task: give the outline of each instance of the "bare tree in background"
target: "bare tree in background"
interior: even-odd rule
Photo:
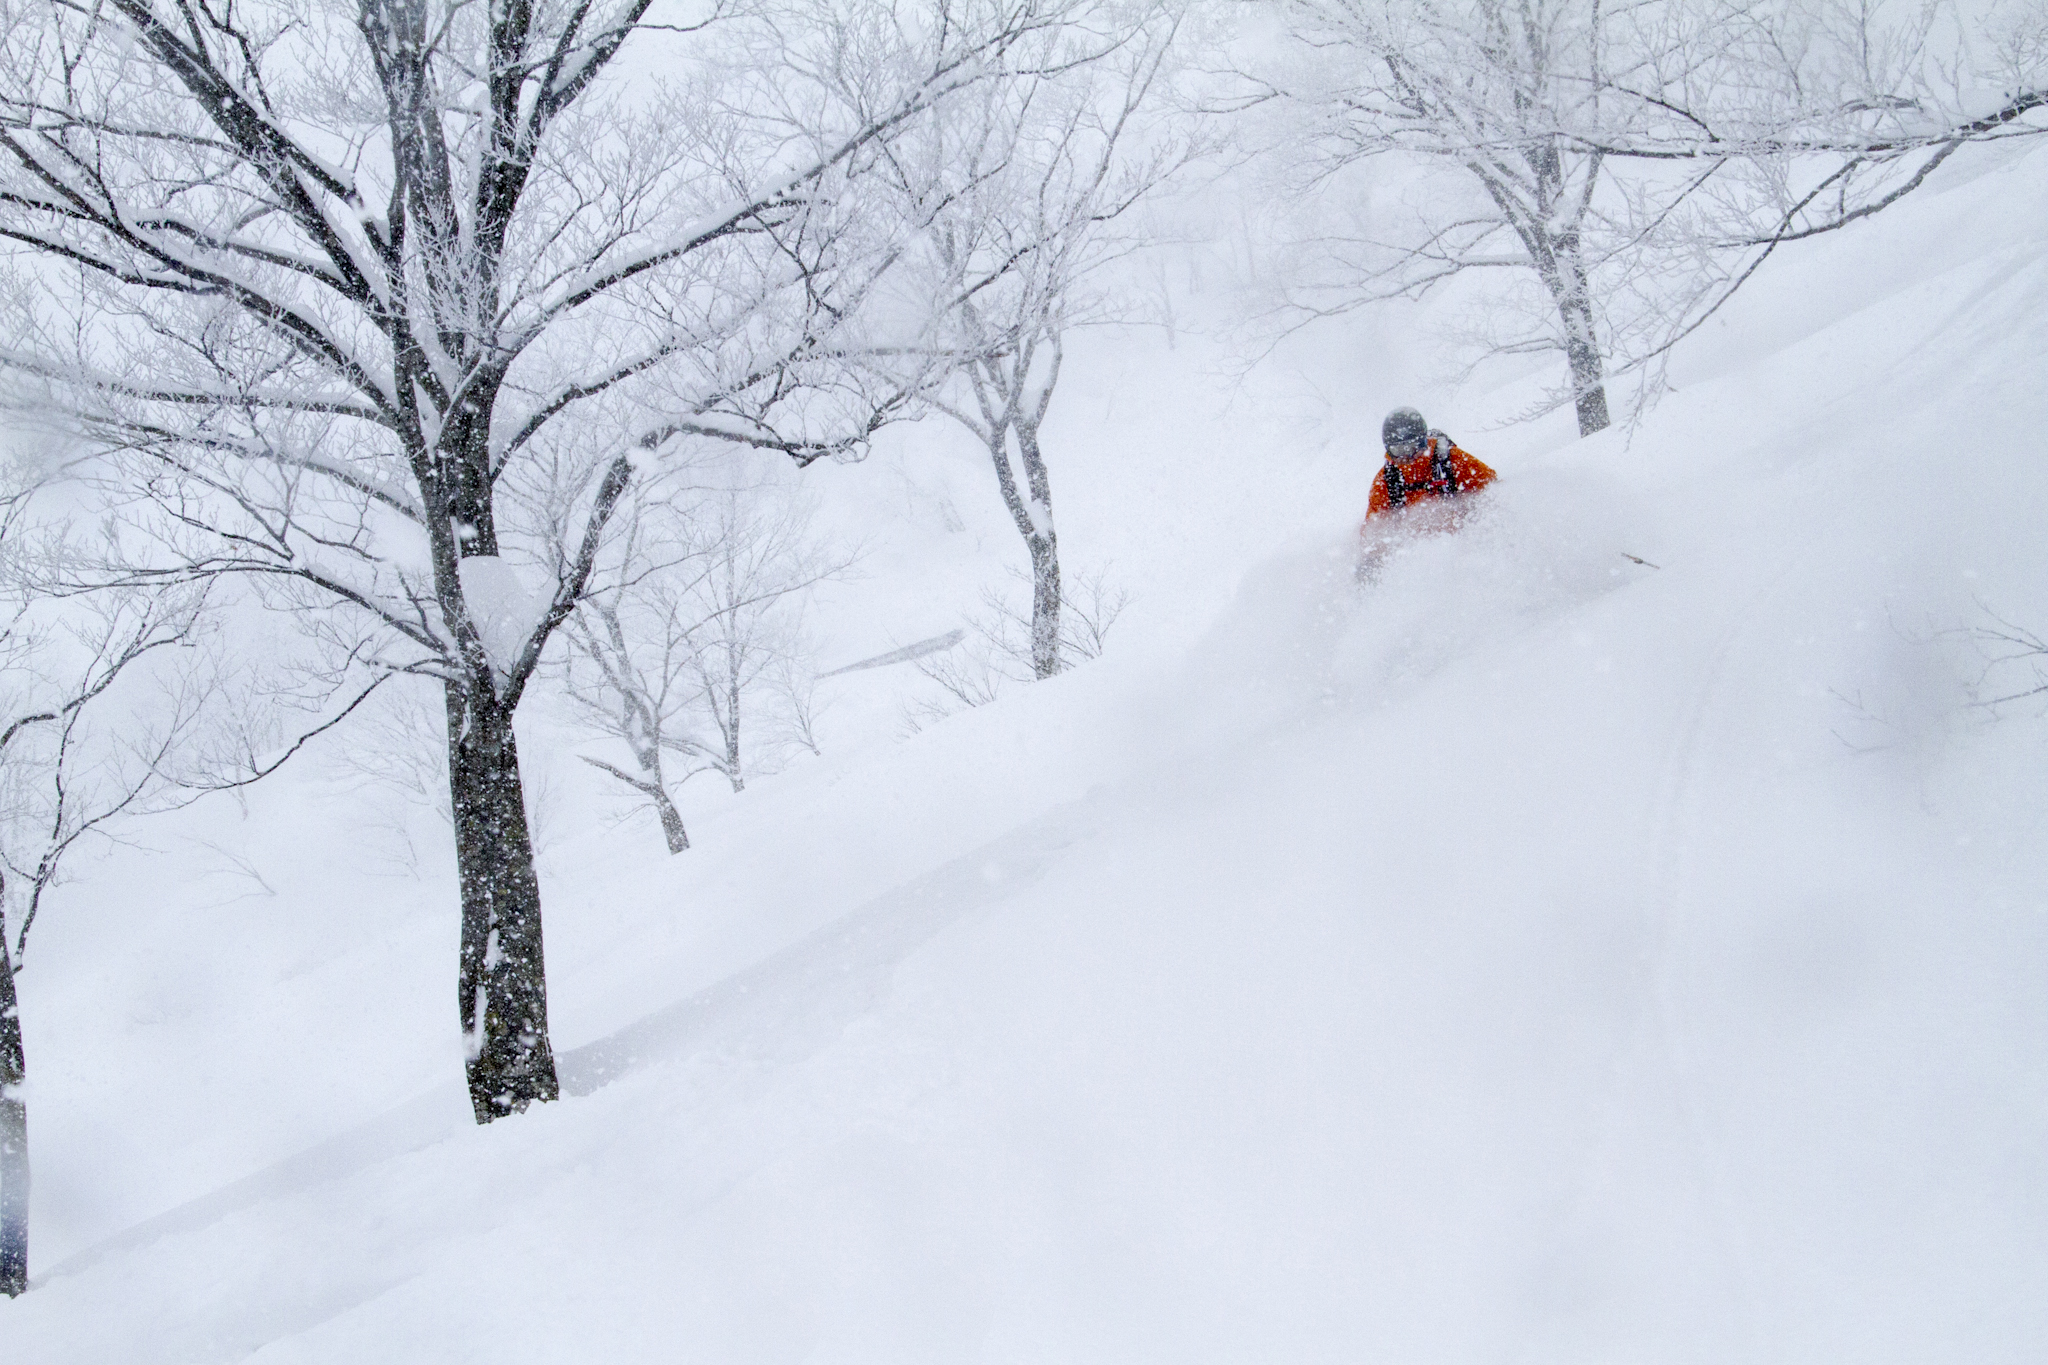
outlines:
[[[877,152],[953,92],[1001,77],[1011,53],[1064,20],[1070,0],[938,0],[903,13],[883,0],[757,6],[746,16],[712,4],[651,17],[649,0],[469,4],[462,0],[375,0],[283,6],[0,0],[0,235],[13,244],[3,363],[19,406],[60,414],[98,456],[84,466],[124,528],[108,554],[127,582],[242,576],[359,668],[427,676],[442,685],[463,914],[457,992],[473,1112],[482,1123],[558,1094],[548,1027],[539,895],[512,720],[549,639],[583,596],[606,525],[642,461],[687,433],[782,451],[800,463],[854,450],[910,399],[857,378],[843,356],[862,345],[866,303],[894,252],[864,184]],[[679,78],[657,91],[604,83],[628,43]],[[866,103],[852,116],[819,80],[859,69]]]
[[[701,610],[693,668],[709,727],[707,742],[699,746],[711,768],[725,777],[735,793],[743,790],[747,773],[759,762],[748,756],[767,746],[779,726],[760,724],[769,698],[786,701],[802,686],[802,609],[811,587],[847,569],[848,559],[825,552],[809,535],[808,515],[801,505],[766,505],[746,496],[728,494],[710,506],[708,570],[692,595]]]
[[[811,587],[846,567],[846,560],[824,550],[809,533],[809,513],[801,503],[768,490],[737,488],[680,494],[656,485],[620,513],[584,601],[565,625],[564,690],[587,725],[621,742],[630,757],[630,767],[586,755],[585,761],[637,792],[657,813],[671,854],[688,849],[688,837],[671,791],[697,772],[718,771],[738,793],[762,750],[790,737],[815,751],[801,628],[801,601]]]
[[[29,937],[73,850],[116,824],[185,807],[206,794],[248,785],[274,772],[313,738],[344,718],[366,694],[286,743],[274,726],[280,707],[266,688],[264,706],[250,706],[252,680],[227,673],[201,590],[175,586],[160,590],[115,590],[84,597],[49,598],[10,564],[4,589],[7,616],[0,630],[0,889],[0,1293],[18,1295],[27,1285],[30,1166],[24,1085],[27,1069],[15,976],[24,969]],[[15,530],[24,499],[15,498],[0,519],[0,540]]]
[[[964,709],[994,702],[1010,684],[1035,681],[1036,613],[1031,608],[1019,609],[1014,598],[994,588],[983,595],[984,608],[959,635],[964,638],[915,659],[916,670],[939,688],[936,695],[911,699],[904,712],[908,728],[913,732]],[[1129,603],[1129,595],[1111,582],[1104,568],[1064,574],[1061,581],[1059,656],[1068,663],[1091,661],[1103,652],[1109,632]]]
[[[1705,85],[1717,77],[1724,39],[1707,25],[1706,7],[1681,4],[1602,6],[1564,0],[1290,0],[1285,9],[1300,65],[1271,88],[1309,116],[1300,163],[1310,190],[1324,191],[1362,163],[1398,153],[1458,169],[1460,181],[1423,183],[1413,217],[1387,204],[1365,212],[1365,221],[1315,240],[1325,271],[1296,297],[1296,311],[1318,317],[1394,297],[1414,296],[1466,271],[1491,269],[1534,278],[1546,306],[1521,330],[1497,329],[1496,352],[1562,352],[1569,373],[1569,394],[1582,436],[1604,429],[1611,421],[1606,385],[1610,355],[1644,319],[1625,310],[1625,295],[1668,245],[1665,218],[1697,184],[1683,175],[1627,186],[1615,176],[1615,150],[1661,135],[1682,136]]]
[[[2039,99],[2025,94],[1988,118],[1969,114],[1931,11],[1870,4],[1787,5],[1748,0],[1659,0],[1625,7],[1568,0],[1288,0],[1282,12],[1295,44],[1288,74],[1260,79],[1254,100],[1279,96],[1308,121],[1286,125],[1308,191],[1325,192],[1367,162],[1399,155],[1457,172],[1408,187],[1409,204],[1386,192],[1351,225],[1314,238],[1319,276],[1293,287],[1290,312],[1308,319],[1425,291],[1466,272],[1491,271],[1534,282],[1541,307],[1518,307],[1513,290],[1498,291],[1486,316],[1492,354],[1562,352],[1581,435],[1609,425],[1608,378],[1658,357],[1755,270],[1741,249],[1810,234],[1814,212],[1845,222],[1874,211],[1932,166],[1909,161],[1914,153],[2000,133]]]
[[[84,837],[121,815],[189,797],[164,761],[188,742],[197,713],[190,684],[151,725],[127,731],[103,723],[97,702],[152,655],[189,643],[197,629],[197,602],[190,593],[78,605],[65,631],[41,621],[18,595],[0,637],[0,679],[4,679],[7,718],[0,730],[0,903],[0,1294],[17,1295],[27,1287],[30,1174],[25,1083],[27,1073],[15,976],[23,968],[28,936],[67,853]]]
[[[1920,189],[1934,172],[1964,147],[2048,134],[2048,2],[2032,0],[1997,7],[1976,23],[1954,9],[1853,0],[1784,7],[1750,26],[1741,45],[1745,96],[1702,109],[1700,125],[1671,143],[1637,145],[1627,153],[1640,160],[1725,167],[1709,187],[1697,217],[1708,245],[1727,264],[1703,305],[1691,309],[1647,358],[1656,360],[1713,314],[1784,244],[1821,236],[1870,218]]]
[[[893,143],[883,158],[924,229],[917,239],[921,281],[946,304],[936,348],[956,361],[947,382],[928,395],[932,403],[975,437],[989,454],[1004,505],[1026,546],[1031,574],[1030,665],[1037,679],[1061,672],[1061,569],[1050,479],[1040,436],[1061,372],[1066,332],[1077,326],[1111,320],[1115,309],[1096,282],[1103,267],[1133,250],[1136,235],[1118,224],[1135,204],[1188,159],[1193,143],[1184,130],[1140,125],[1156,98],[1177,25],[1170,13],[1139,9],[1136,22],[1117,34],[1115,56],[1080,67],[1052,57],[1044,74],[975,91],[915,137]]]
[[[687,830],[671,794],[671,786],[702,766],[680,773],[673,771],[689,762],[673,753],[695,696],[691,629],[698,621],[682,600],[703,574],[703,547],[681,537],[667,538],[646,505],[637,501],[616,524],[617,569],[592,586],[563,629],[568,655],[563,674],[564,691],[586,724],[621,741],[631,758],[630,769],[586,754],[583,760],[634,790],[655,810],[671,855],[689,849]]]
[[[818,685],[820,679],[809,650],[804,648],[776,661],[768,671],[767,684],[778,704],[774,714],[774,736],[788,748],[800,748],[816,756],[823,756],[817,730],[818,719],[829,706],[829,699],[820,696]]]

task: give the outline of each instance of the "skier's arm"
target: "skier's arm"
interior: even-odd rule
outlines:
[[[1453,445],[1449,458],[1455,472],[1458,487],[1461,492],[1474,492],[1488,485],[1498,477],[1496,471],[1470,454]]]
[[[1368,524],[1372,518],[1392,510],[1390,500],[1386,491],[1385,472],[1383,467],[1374,477],[1371,487],[1366,517]],[[1361,524],[1361,534],[1365,533],[1365,526]]]

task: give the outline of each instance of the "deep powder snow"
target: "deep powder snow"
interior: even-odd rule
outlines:
[[[8,1362],[640,1361],[2032,1361],[2047,1338],[2048,726],[2039,707],[1983,708],[1987,613],[2048,626],[2046,160],[1979,160],[1867,226],[1783,259],[1677,358],[1672,392],[1639,428],[1570,443],[1556,424],[1486,431],[1527,392],[1384,391],[1370,342],[1211,399],[1198,346],[1084,338],[1047,436],[1068,543],[1116,563],[1138,600],[1104,660],[903,740],[889,732],[907,668],[847,675],[840,747],[736,798],[691,792],[694,851],[667,861],[645,827],[542,816],[553,1003],[567,1099],[482,1131],[467,1124],[452,1006],[453,896],[427,821],[416,874],[393,862],[359,779],[306,771],[151,852],[114,854],[54,906],[23,984],[35,1083],[37,1286],[0,1313]],[[976,465],[922,432],[863,467],[816,471],[825,505],[880,536],[866,578],[825,603],[832,642],[857,659],[958,624],[933,586],[999,565],[1012,549]],[[1347,572],[1379,410],[1417,399],[1504,477],[1462,532],[1414,539],[1370,591]],[[1276,392],[1343,396],[1283,428]],[[227,872],[199,841],[237,849],[250,870]]]

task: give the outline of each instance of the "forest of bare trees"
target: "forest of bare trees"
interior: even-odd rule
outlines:
[[[1933,167],[1970,141],[2032,135],[2042,97],[2037,13],[2015,6],[1978,33],[1956,13],[1903,6],[1682,1],[1614,7],[1563,0],[1287,0],[1267,20],[1283,31],[1274,56],[1245,70],[1225,106],[1268,113],[1273,160],[1288,186],[1325,204],[1305,233],[1278,315],[1291,327],[1397,297],[1418,297],[1464,274],[1497,276],[1473,348],[1480,356],[1556,353],[1566,364],[1551,405],[1572,407],[1582,436],[1608,426],[1612,379],[1652,376],[1671,346],[1723,302],[1776,246],[1867,217],[1919,184]]]
[[[815,527],[811,497],[780,481],[707,474],[705,451],[764,451],[797,467],[858,459],[895,424],[930,419],[973,448],[1024,551],[1029,610],[992,602],[980,663],[941,651],[922,666],[959,703],[985,703],[999,683],[1048,679],[1100,652],[1124,595],[1064,565],[1054,510],[1057,393],[1072,334],[1136,316],[1118,270],[1148,248],[1137,208],[1187,178],[1242,176],[1281,188],[1266,216],[1287,281],[1246,332],[1288,330],[1484,276],[1482,356],[1547,354],[1562,364],[1549,399],[1590,436],[1621,414],[1620,380],[1654,400],[1661,360],[1780,249],[1877,215],[1967,145],[2038,134],[2048,86],[2039,6],[2006,6],[1982,22],[1933,8],[1756,0],[1281,0],[1259,5],[1069,0],[373,0],[260,6],[217,0],[5,0],[0,5],[0,406],[38,452],[5,505],[0,628],[0,1289],[27,1285],[28,1137],[16,972],[68,849],[99,831],[257,780],[382,690],[426,699],[439,732],[406,738],[444,779],[461,905],[452,988],[472,1114],[485,1124],[559,1096],[530,805],[514,722],[540,693],[578,726],[576,758],[657,823],[670,854],[692,847],[677,792],[700,773],[732,792],[819,743],[807,601],[855,557]],[[223,620],[284,622],[285,658],[239,659]],[[289,679],[289,717],[253,728],[249,690]]]

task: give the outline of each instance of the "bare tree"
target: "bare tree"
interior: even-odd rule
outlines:
[[[994,702],[1010,684],[1037,680],[1034,664],[1037,646],[1035,592],[1021,610],[1016,600],[998,589],[983,594],[983,610],[940,648],[914,656],[917,670],[940,689],[935,696],[911,699],[904,714],[912,732],[961,710]],[[1106,645],[1107,636],[1130,601],[1127,593],[1112,583],[1105,569],[1098,568],[1062,576],[1059,654],[1064,661],[1081,662],[1099,657]]]
[[[452,844],[453,820],[446,763],[445,710],[440,689],[428,680],[397,679],[368,704],[350,727],[349,743],[328,749],[324,765],[345,776],[352,786],[371,787],[380,793],[354,818],[368,867],[415,879],[430,875],[429,863],[449,856],[450,849],[436,840],[422,848],[415,821],[425,816],[431,828],[446,828]],[[529,774],[522,785],[531,787]]]
[[[1945,632],[1966,640],[1977,652],[1983,664],[1972,688],[1974,706],[1994,713],[2003,707],[2048,696],[2048,639],[2036,630],[2001,616],[1979,601],[1979,611],[1988,623]]]
[[[1784,8],[1750,27],[1742,47],[1745,97],[1702,109],[1700,123],[1676,141],[1633,146],[1624,153],[1640,161],[1724,166],[1697,214],[1702,237],[1728,263],[1701,304],[1678,318],[1669,335],[1643,359],[1656,360],[1710,317],[1784,244],[1820,236],[1868,219],[1910,195],[1963,147],[2048,134],[2048,4],[2032,0],[1997,7],[1976,24],[1955,10],[1843,0]]]
[[[802,655],[802,610],[810,587],[845,570],[849,560],[825,552],[809,535],[807,512],[800,504],[766,508],[746,497],[729,495],[714,504],[708,570],[694,594],[702,612],[693,666],[713,742],[702,746],[711,767],[723,775],[737,794],[755,762],[747,756],[761,740],[748,738],[761,701],[802,684],[783,671],[800,665]]]
[[[1424,292],[1471,271],[1533,281],[1539,307],[1523,308],[1514,289],[1497,291],[1487,309],[1490,354],[1562,352],[1581,435],[1609,425],[1608,378],[1658,358],[1751,275],[1761,258],[1742,249],[1794,238],[1868,215],[1906,191],[1963,142],[2009,133],[2041,97],[2024,89],[1992,114],[1969,114],[1932,12],[1861,3],[1786,5],[1759,0],[1659,0],[1621,7],[1566,0],[1288,0],[1283,12],[1293,43],[1287,75],[1258,77],[1249,103],[1277,98],[1306,121],[1284,122],[1303,191],[1327,191],[1381,158],[1404,157],[1457,173],[1425,180],[1406,204],[1387,181],[1360,195],[1349,222],[1308,242],[1320,270],[1291,286],[1287,311],[1299,321]],[[2024,41],[2012,41],[2008,66],[2028,60]]]
[[[802,503],[761,488],[725,488],[685,496],[655,485],[623,510],[578,612],[565,625],[564,690],[586,723],[625,746],[631,767],[586,754],[583,760],[634,790],[657,812],[671,854],[688,849],[687,832],[672,797],[673,788],[697,773],[716,770],[741,792],[762,739],[747,740],[769,711],[768,744],[781,732],[816,750],[801,639],[801,600],[812,586],[844,569],[848,560],[825,551],[809,533],[809,512]]]
[[[928,400],[978,439],[990,458],[1004,505],[1026,546],[1032,578],[1031,670],[1040,679],[1062,669],[1060,553],[1041,433],[1060,375],[1067,331],[1114,317],[1114,302],[1097,283],[1103,267],[1133,250],[1137,236],[1118,227],[1126,212],[1190,158],[1195,143],[1185,130],[1140,125],[1157,94],[1177,26],[1173,13],[1141,7],[1111,37],[1113,56],[1076,66],[1072,54],[1048,54],[1041,75],[978,90],[918,136],[893,143],[883,158],[923,229],[916,240],[926,289],[946,302],[935,348],[955,362]]]
[[[820,696],[818,685],[820,678],[807,649],[801,654],[780,659],[769,672],[770,686],[778,701],[776,733],[786,746],[805,750],[815,756],[823,756],[817,728],[819,718],[830,707],[830,698]]]
[[[1424,184],[1418,209],[1384,203],[1313,242],[1323,270],[1295,292],[1289,310],[1304,317],[1324,316],[1387,298],[1420,294],[1467,270],[1503,271],[1534,278],[1545,306],[1497,331],[1495,352],[1562,352],[1581,435],[1600,431],[1611,421],[1606,386],[1609,356],[1658,315],[1654,308],[1628,309],[1630,287],[1659,266],[1659,251],[1690,249],[1667,240],[1668,216],[1698,184],[1684,175],[1625,182],[1616,176],[1617,151],[1651,139],[1684,137],[1704,86],[1719,75],[1727,39],[1709,24],[1706,5],[1605,6],[1569,0],[1288,0],[1297,64],[1287,77],[1264,85],[1307,116],[1299,165],[1306,190],[1325,190],[1365,163],[1398,154],[1457,169],[1461,178]]]
[[[685,557],[654,572],[642,561],[638,573],[622,571],[615,582],[587,592],[578,612],[564,624],[568,655],[564,672],[564,690],[588,725],[622,742],[632,759],[630,769],[588,754],[582,759],[638,793],[657,813],[670,854],[689,849],[687,830],[671,794],[671,784],[691,774],[673,772],[676,735],[694,699],[692,620],[669,576],[702,572],[689,562],[695,547],[679,547]],[[641,517],[626,521],[624,563],[635,564],[643,546]]]
[[[341,718],[325,720],[279,751],[261,717],[276,714],[277,707],[250,708],[223,667],[203,611],[203,593],[185,588],[100,594],[88,599],[42,597],[16,577],[6,584],[7,620],[0,628],[0,798],[0,891],[0,1292],[17,1295],[27,1286],[30,1173],[25,1083],[27,1070],[15,976],[24,969],[29,936],[73,849],[118,822],[182,807],[210,792],[243,786],[275,771],[310,739]]]
[[[128,753],[107,753],[93,704],[149,655],[186,642],[197,620],[190,598],[158,598],[120,604],[75,627],[75,641],[53,641],[18,598],[0,638],[0,675],[9,683],[9,718],[0,732],[0,780],[6,802],[0,809],[0,854],[8,874],[0,877],[0,1293],[18,1295],[27,1287],[30,1174],[26,1099],[22,1091],[27,1074],[15,976],[22,968],[28,935],[67,852],[82,838],[124,812],[161,796],[169,782],[160,759],[182,739],[188,715],[179,715]],[[75,643],[84,657],[66,670],[52,657],[66,643]],[[101,762],[80,764],[81,753],[90,749]]]
[[[22,1090],[27,1075],[13,965],[7,946],[4,920],[0,920],[0,1292],[14,1298],[26,1289],[28,1280],[28,1224],[31,1175],[26,1099]]]
[[[4,361],[19,404],[62,414],[93,450],[104,503],[125,523],[114,565],[130,582],[242,575],[358,667],[427,676],[442,685],[463,912],[457,995],[472,1105],[480,1123],[555,1096],[538,893],[512,720],[546,645],[583,596],[607,523],[643,460],[692,433],[784,452],[799,463],[852,451],[910,401],[846,368],[893,250],[862,184],[878,150],[954,92],[1000,76],[1012,51],[1063,19],[1068,0],[935,0],[912,15],[881,0],[653,15],[650,0],[473,5],[459,0],[378,0],[286,6],[0,0],[0,234],[15,245]],[[856,116],[825,122],[818,73],[860,67],[868,99]],[[657,91],[607,81],[630,42],[680,76]]]

